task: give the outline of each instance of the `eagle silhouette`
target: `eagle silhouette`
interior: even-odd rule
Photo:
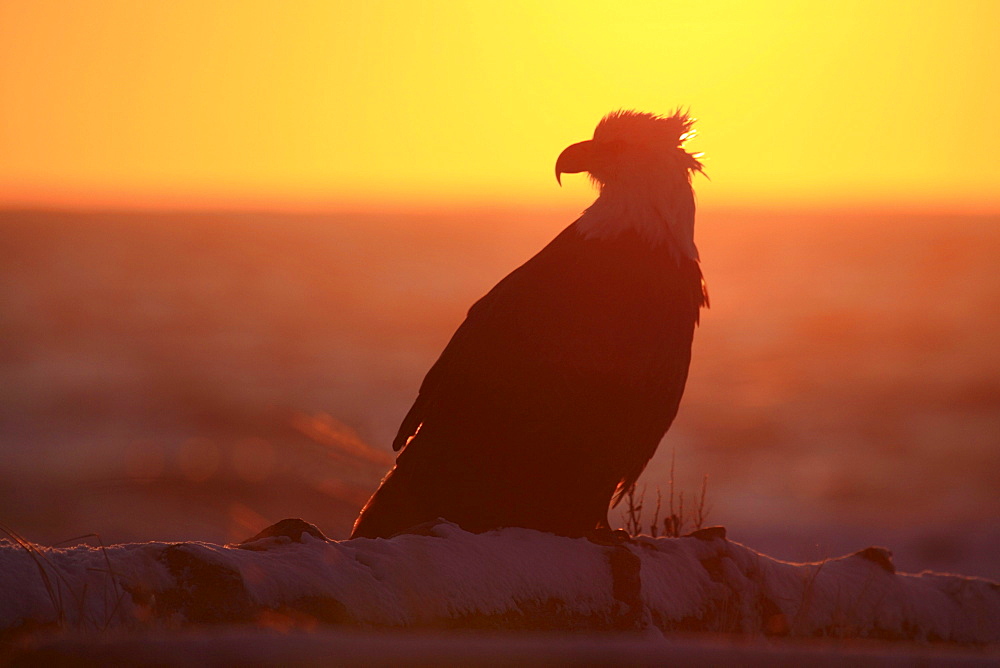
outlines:
[[[680,111],[664,116],[621,109],[602,118],[591,139],[567,147],[556,160],[556,174],[587,172],[599,189],[599,197],[572,225],[475,303],[428,374],[393,443],[397,461],[362,510],[352,531],[352,537],[387,537],[441,517],[474,533],[513,525],[575,537],[608,528],[608,510],[638,478],[676,416],[688,374],[693,336],[701,308],[708,303],[694,237],[695,200],[690,178],[703,167],[682,145],[692,133],[692,119]]]

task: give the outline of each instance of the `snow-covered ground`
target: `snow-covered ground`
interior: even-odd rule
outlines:
[[[276,653],[293,652],[290,662],[307,663],[334,650],[344,659],[444,656],[456,664],[466,655],[497,662],[543,656],[558,660],[619,655],[639,663],[690,650],[728,662],[745,657],[791,665],[801,653],[820,650],[795,643],[820,638],[839,655],[873,660],[918,642],[921,654],[973,661],[995,659],[1000,636],[1000,584],[982,579],[932,573],[896,574],[889,552],[874,546],[837,559],[805,564],[781,562],[727,539],[719,527],[679,539],[643,537],[608,545],[514,528],[474,536],[447,522],[428,527],[425,532],[386,539],[327,540],[309,524],[287,520],[267,537],[238,545],[151,542],[100,547],[51,548],[0,541],[0,637],[28,639],[29,653],[114,658],[116,652],[135,651],[174,664],[210,649],[218,663],[264,659],[272,663]],[[432,632],[468,630],[456,642]],[[725,634],[723,641],[688,636],[692,633]],[[488,634],[518,630],[497,644]]]

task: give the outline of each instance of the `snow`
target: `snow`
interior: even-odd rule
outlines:
[[[325,632],[447,629],[600,632],[628,630],[659,640],[687,632],[724,632],[761,640],[768,637],[902,640],[984,644],[1000,643],[1000,585],[988,580],[936,573],[896,574],[888,551],[873,547],[836,559],[804,564],[782,562],[726,539],[718,529],[681,539],[640,537],[612,546],[515,528],[474,535],[443,521],[423,532],[386,539],[327,540],[307,533],[272,536],[240,545],[150,542],[99,547],[51,548],[0,540],[0,639],[43,628],[104,638],[109,631],[130,637],[171,629],[201,630],[240,623],[248,628],[321,629]]]

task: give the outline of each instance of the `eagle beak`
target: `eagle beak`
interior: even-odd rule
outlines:
[[[588,171],[592,162],[594,149],[592,140],[588,140],[571,145],[566,148],[559,156],[556,163],[555,170],[557,182],[561,187],[561,174],[566,173],[576,173]]]

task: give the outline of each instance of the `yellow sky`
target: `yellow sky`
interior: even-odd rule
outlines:
[[[0,205],[389,207],[483,203],[545,205],[587,201],[585,179],[567,179],[569,192],[554,185],[553,163],[562,147],[588,137],[602,114],[620,107],[665,112],[684,104],[700,120],[693,148],[705,152],[711,181],[697,183],[701,202],[713,206],[875,206],[1000,212],[1000,85],[1000,1],[804,2],[530,2],[285,2],[185,0],[0,1]]]

